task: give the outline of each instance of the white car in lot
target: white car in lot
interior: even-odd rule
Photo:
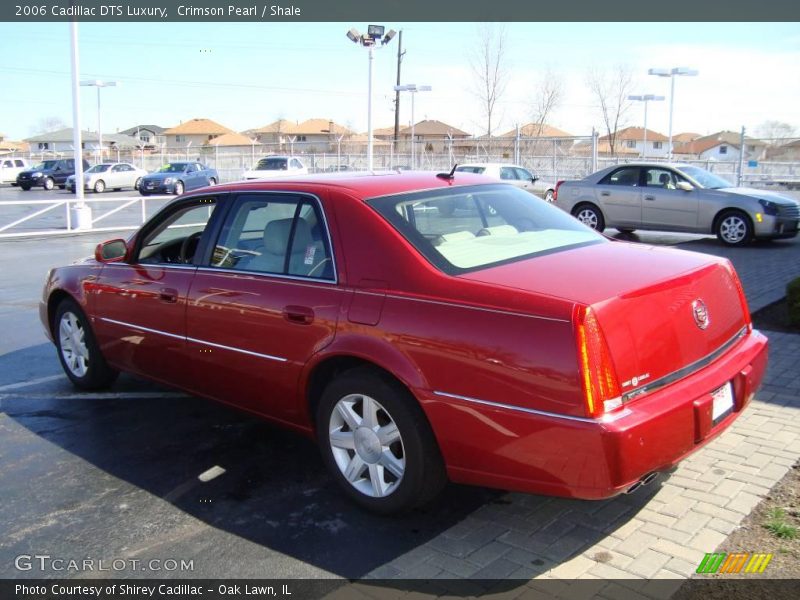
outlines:
[[[247,180],[262,179],[272,179],[274,178],[308,174],[308,169],[300,158],[295,156],[268,156],[260,159],[256,165],[252,169],[244,171],[243,179]]]
[[[138,189],[141,179],[148,173],[145,169],[140,169],[129,163],[99,163],[84,172],[84,189],[100,193],[108,189],[116,191],[126,188]],[[67,178],[66,185],[68,190],[74,192],[76,187],[74,174]]]
[[[512,184],[544,199],[549,202],[553,202],[554,198],[555,184],[550,182],[545,182],[529,170],[518,165],[502,163],[470,163],[457,165],[456,171],[468,172],[482,174]]]
[[[16,184],[17,175],[21,172],[30,168],[31,166],[27,160],[23,158],[0,158],[0,184],[5,183],[10,183],[15,186]]]

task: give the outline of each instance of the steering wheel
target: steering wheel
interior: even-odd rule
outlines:
[[[203,232],[201,231],[199,232],[195,232],[186,237],[182,242],[179,253],[179,258],[180,262],[186,264],[190,263],[193,256],[189,256],[189,250],[192,243],[199,239]]]

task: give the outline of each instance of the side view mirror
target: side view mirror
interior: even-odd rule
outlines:
[[[688,182],[684,181],[678,181],[676,184],[676,188],[687,192],[694,190],[694,186]]]
[[[126,258],[128,249],[125,240],[121,239],[114,239],[98,244],[95,250],[95,260],[102,263],[120,262]]]
[[[534,175],[531,179],[531,182],[534,183],[540,179],[539,177]]]

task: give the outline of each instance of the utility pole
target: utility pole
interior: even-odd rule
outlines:
[[[396,145],[399,139],[399,126],[400,104],[400,90],[396,91],[395,106],[395,118],[394,127],[393,146],[396,150]],[[402,30],[400,30],[398,40],[397,71],[397,77],[396,86],[400,86],[401,82],[401,69],[402,57],[406,53],[402,51]]]

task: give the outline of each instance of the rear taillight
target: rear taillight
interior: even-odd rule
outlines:
[[[554,190],[553,199],[555,201],[557,200],[559,187],[563,184],[565,180],[559,180],[557,182]]]
[[[609,350],[601,329],[593,312],[590,307],[577,307],[574,317],[577,347],[586,412],[587,416],[596,418],[622,405],[620,388]]]
[[[747,301],[743,287],[743,286],[732,264],[730,261],[726,261],[726,267],[736,287],[748,332],[752,330],[752,323]]]

